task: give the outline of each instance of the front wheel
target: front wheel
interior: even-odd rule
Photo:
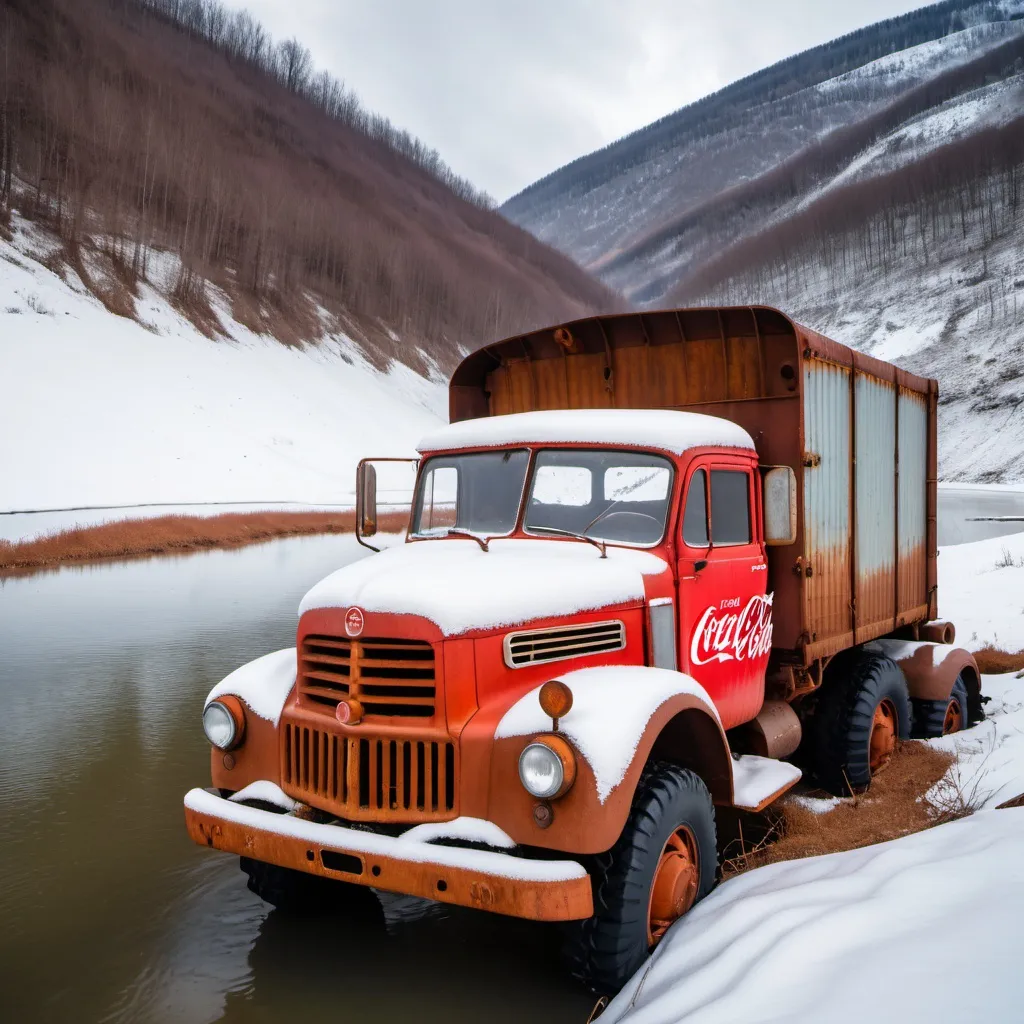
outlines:
[[[644,769],[627,822],[617,843],[591,864],[595,912],[591,918],[571,925],[567,954],[573,974],[599,993],[614,993],[630,978],[671,925],[713,888],[717,867],[717,844],[714,806],[705,784],[695,773],[668,763],[655,763]]]

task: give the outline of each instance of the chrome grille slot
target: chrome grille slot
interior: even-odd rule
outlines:
[[[435,714],[435,660],[433,647],[425,641],[387,638],[362,638],[355,640],[340,637],[308,636],[303,641],[300,662],[299,692],[301,701],[311,707],[333,712],[340,700],[349,697],[359,700],[366,714],[374,715],[429,718]]]
[[[444,740],[337,736],[323,730],[292,722],[284,724],[282,743],[283,783],[310,803],[346,818],[413,820],[450,814],[455,808],[456,756],[454,743]]]
[[[617,651],[625,647],[625,627],[623,621],[616,620],[586,624],[509,633],[503,640],[505,663],[511,668],[588,656]]]

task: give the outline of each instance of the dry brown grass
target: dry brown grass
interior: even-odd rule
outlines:
[[[234,548],[287,536],[353,532],[355,515],[352,511],[330,512],[269,512],[230,513],[207,517],[181,515],[126,520],[69,530],[21,543],[0,542],[0,578],[30,574],[69,564],[81,564],[183,553],[213,548]],[[380,529],[387,532],[404,530],[408,521],[408,512],[393,512],[379,516]]]
[[[973,653],[979,669],[984,674],[1001,674],[1020,671],[1024,670],[1024,650],[1013,653],[989,646],[981,649]]]
[[[819,814],[785,797],[764,815],[750,817],[740,825],[740,836],[726,848],[722,876],[727,877],[771,863],[849,850],[886,841],[924,829],[970,812],[969,801],[938,807],[924,800],[924,794],[943,778],[955,760],[954,756],[917,741],[905,742],[887,769],[873,780],[869,792],[842,802],[829,812]]]

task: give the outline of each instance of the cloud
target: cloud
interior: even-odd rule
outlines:
[[[518,0],[510,3],[497,0],[247,0],[246,5],[278,39],[295,36],[312,50],[318,67],[327,67],[358,93],[365,104],[436,148],[455,171],[502,200],[556,168],[745,75],[785,57],[872,22],[920,7],[921,0],[862,0],[855,5],[826,0]]]

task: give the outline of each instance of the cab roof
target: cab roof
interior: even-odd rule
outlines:
[[[536,411],[463,420],[440,428],[426,435],[416,447],[422,453],[442,450],[527,444],[586,444],[658,449],[676,454],[697,447],[725,447],[754,450],[754,443],[747,431],[729,420],[693,412],[651,409],[577,409]]]

